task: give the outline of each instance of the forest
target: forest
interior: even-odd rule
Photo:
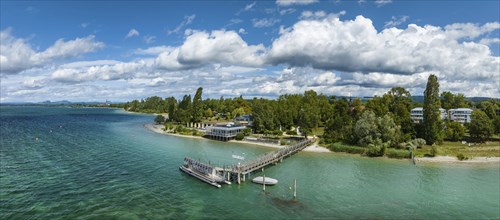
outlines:
[[[369,156],[380,156],[386,154],[386,149],[407,149],[416,148],[424,144],[431,145],[435,143],[440,144],[445,140],[450,141],[457,141],[466,140],[481,143],[496,137],[500,134],[500,103],[495,98],[477,103],[471,101],[462,94],[454,94],[448,91],[439,93],[439,83],[436,76],[430,74],[424,94],[424,103],[414,102],[411,93],[402,87],[394,87],[381,96],[376,96],[363,102],[358,98],[349,98],[323,95],[311,90],[306,91],[302,94],[284,94],[275,99],[267,99],[261,98],[245,99],[241,96],[233,98],[207,99],[202,99],[203,88],[198,88],[193,97],[187,93],[179,101],[174,97],[162,98],[158,96],[150,97],[144,100],[135,100],[127,103],[123,106],[127,111],[151,113],[168,113],[168,122],[183,124],[190,122],[215,121],[230,121],[239,116],[248,114],[253,116],[253,134],[293,134],[297,127],[303,136],[315,135],[320,137],[320,143],[340,151],[356,151],[360,147]],[[448,120],[441,120],[438,111],[440,107],[447,110],[455,108],[469,108],[474,109],[471,123],[462,124]],[[415,107],[424,107],[424,119],[422,123],[413,123],[410,119],[410,110]]]

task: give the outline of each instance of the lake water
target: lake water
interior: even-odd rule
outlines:
[[[500,219],[500,165],[419,164],[415,166],[405,160],[393,160],[326,153],[301,152],[265,170],[265,175],[279,180],[278,185],[266,187],[266,193],[262,193],[262,187],[248,181],[240,185],[225,185],[218,189],[180,172],[178,168],[186,156],[221,165],[238,163],[231,155],[236,154],[251,159],[275,149],[255,146],[168,136],[157,134],[145,129],[143,124],[153,122],[153,116],[125,113],[120,110],[47,107],[0,107],[0,219],[89,219],[156,219],[160,218],[183,219],[215,218],[236,219],[335,219],[381,218],[388,219]],[[293,178],[297,179],[297,202],[291,202]]]

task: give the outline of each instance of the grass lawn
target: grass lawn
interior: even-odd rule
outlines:
[[[469,158],[474,157],[500,157],[500,142],[496,141],[486,142],[488,143],[479,144],[471,143],[471,146],[469,148],[469,143],[463,144],[460,142],[452,142],[446,141],[441,145],[437,145],[438,153],[437,151],[437,156],[456,156],[461,153]],[[423,157],[427,154],[430,154],[431,146],[425,144],[422,148],[415,151],[415,155],[419,157]]]

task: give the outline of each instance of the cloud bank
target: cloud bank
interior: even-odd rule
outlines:
[[[182,42],[179,46],[165,45],[137,49],[133,53],[136,58],[130,61],[100,60],[63,63],[67,59],[93,52],[104,47],[104,43],[96,41],[94,35],[67,41],[60,39],[43,51],[34,50],[27,40],[12,36],[10,28],[1,32],[1,46],[2,100],[41,99],[51,95],[55,100],[59,97],[83,97],[84,101],[105,97],[109,99],[126,101],[135,98],[141,98],[151,95],[178,96],[195,91],[201,85],[208,97],[239,96],[275,97],[284,93],[299,93],[311,89],[327,94],[361,96],[382,94],[394,86],[406,87],[413,95],[422,95],[429,74],[436,74],[440,81],[442,91],[462,92],[469,96],[482,96],[499,97],[500,58],[493,55],[489,45],[498,44],[498,40],[489,34],[500,29],[500,23],[496,22],[483,24],[457,23],[442,27],[429,25],[421,26],[412,23],[401,29],[389,23],[383,30],[377,30],[369,18],[358,16],[351,20],[339,19],[346,13],[329,14],[319,11],[302,13],[302,19],[289,27],[282,27],[278,35],[268,46],[247,43],[237,31],[227,30],[188,30]],[[392,19],[397,22],[408,19],[401,17]]]

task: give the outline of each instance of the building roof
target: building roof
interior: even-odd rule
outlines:
[[[451,110],[456,111],[474,111],[472,109],[468,108],[458,108],[454,109],[450,109],[451,112]]]

